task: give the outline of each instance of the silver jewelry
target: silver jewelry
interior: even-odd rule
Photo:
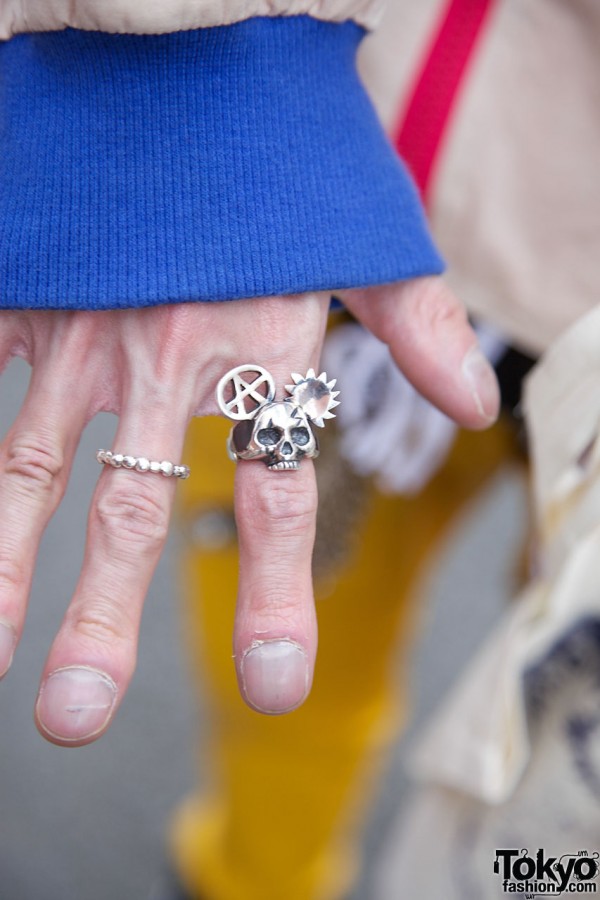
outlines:
[[[160,461],[152,461],[144,457],[135,457],[130,455],[118,454],[105,450],[101,449],[96,453],[96,458],[99,463],[105,465],[109,465],[115,468],[123,468],[137,471],[141,473],[147,473],[160,474],[166,477],[176,477],[182,479],[187,479],[190,474],[190,468],[184,465],[176,465],[171,462],[166,460]]]
[[[302,457],[313,458],[319,455],[318,441],[312,426],[324,427],[325,420],[336,416],[330,411],[340,403],[336,399],[340,391],[333,391],[336,380],[327,381],[326,373],[317,376],[311,368],[306,375],[292,374],[293,384],[285,385],[289,396],[279,401],[275,400],[275,383],[269,372],[256,364],[239,365],[225,374],[219,381],[216,392],[217,402],[222,413],[237,422],[230,432],[227,447],[230,458],[235,461],[263,459],[270,471],[283,471],[298,470]]]

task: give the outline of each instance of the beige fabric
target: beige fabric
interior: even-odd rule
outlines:
[[[598,60],[600,5],[596,0],[500,0],[451,121],[434,181],[431,210],[434,232],[450,264],[450,279],[470,308],[505,331],[511,341],[534,353],[547,351],[528,381],[524,405],[531,440],[533,485],[538,531],[537,576],[503,617],[421,737],[413,757],[413,771],[422,784],[391,837],[375,897],[385,900],[402,894],[403,900],[462,900],[467,896],[490,900],[506,896],[501,879],[493,875],[494,847],[545,848],[550,855],[596,849],[598,829],[598,712],[600,700],[597,631],[588,622],[600,620],[600,526],[597,519],[600,500],[600,206],[600,70]],[[364,43],[363,71],[387,126],[395,125],[410,89],[412,74],[443,3],[429,0],[417,11],[406,1],[390,9],[381,29]],[[546,683],[537,707],[530,693],[532,671]],[[389,79],[384,69],[394,65],[395,78]]]
[[[527,382],[524,405],[529,428],[529,440],[535,464],[532,471],[535,506],[542,552],[538,561],[545,577],[552,579],[582,539],[598,529],[600,502],[600,304],[568,330],[565,335],[549,348]],[[599,555],[596,559],[596,572],[598,568]],[[590,592],[598,595],[597,587]]]
[[[505,614],[504,619],[482,648],[420,743],[416,767],[420,777],[472,795],[488,803],[503,802],[512,794],[528,762],[530,751],[523,692],[523,673],[546,656],[559,639],[586,618],[600,618],[600,594],[598,590],[598,561],[600,557],[600,526],[597,519],[600,500],[600,356],[600,304],[570,328],[550,349],[527,379],[524,406],[530,442],[539,546],[537,577]]]
[[[470,309],[504,331],[513,342],[536,354],[600,299],[600,178],[597,167],[600,154],[600,68],[597,55],[600,44],[600,2],[590,0],[499,0],[448,132],[434,186],[431,214],[435,236],[450,265],[449,278]],[[401,1],[390,3],[381,28],[364,43],[362,65],[367,83],[387,126],[394,124],[405,99],[414,69],[431,28],[445,4],[441,0]]]
[[[388,131],[392,131],[401,117],[402,110],[416,70],[423,55],[425,46],[442,6],[441,0],[421,0],[417,3],[406,0],[390,0],[386,6],[381,26],[362,43],[359,55],[359,69],[381,119]]]
[[[68,26],[88,30],[97,30],[115,33],[162,33],[228,24],[256,16],[286,16],[308,14],[318,19],[337,21],[351,19],[371,29],[377,23],[384,0],[0,0],[0,39],[6,39],[17,32],[57,30]]]
[[[525,394],[525,415],[531,437],[536,511],[540,539],[539,574],[506,613],[419,740],[413,758],[413,771],[423,783],[391,835],[375,896],[380,900],[396,897],[396,885],[402,885],[402,900],[463,900],[466,896],[489,900],[505,896],[502,879],[493,875],[494,847],[544,848],[548,856],[596,850],[600,816],[598,797],[600,717],[600,690],[598,653],[600,530],[598,515],[600,496],[600,304],[569,329],[548,351],[529,376]]]

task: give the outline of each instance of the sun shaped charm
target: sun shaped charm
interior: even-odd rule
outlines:
[[[320,427],[324,427],[326,419],[334,418],[335,414],[331,410],[340,404],[335,398],[341,393],[333,390],[337,379],[327,382],[327,376],[325,372],[316,377],[314,369],[309,369],[305,376],[292,372],[293,385],[286,385],[286,389],[296,403],[301,407],[312,423]]]

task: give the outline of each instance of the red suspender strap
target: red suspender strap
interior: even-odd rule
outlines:
[[[445,5],[434,27],[431,40],[425,52],[410,93],[404,116],[397,129],[394,141],[396,148],[408,165],[427,205],[436,161],[464,75],[492,9],[498,0],[450,0]]]

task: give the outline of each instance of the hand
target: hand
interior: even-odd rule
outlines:
[[[20,311],[0,313],[0,371],[12,355],[24,356],[33,367],[30,386],[21,411],[0,446],[0,674],[6,673],[22,630],[37,550],[44,530],[64,493],[83,426],[101,409],[119,415],[115,451],[180,462],[186,427],[191,417],[218,413],[214,391],[220,376],[240,363],[255,362],[273,373],[280,397],[291,373],[318,366],[330,299],[327,294],[213,304],[190,304],[104,312]],[[91,742],[106,730],[124,695],[134,669],[140,617],[149,582],[165,542],[175,491],[174,479],[107,467],[101,473],[90,510],[84,564],[75,592],[45,664],[35,718],[42,735],[57,744],[76,746]],[[304,459],[298,471],[270,473],[261,462],[242,462],[237,465],[235,502],[240,554],[239,594],[234,637],[235,660],[241,692],[248,703],[262,712],[281,713],[297,707],[309,692],[316,652],[317,634],[311,583],[311,560],[317,501],[313,464]],[[344,303],[364,325],[389,344],[398,365],[420,391],[461,424],[471,428],[487,427],[497,415],[498,393],[493,372],[476,351],[476,339],[459,304],[439,279],[429,278],[392,286],[344,292]]]

